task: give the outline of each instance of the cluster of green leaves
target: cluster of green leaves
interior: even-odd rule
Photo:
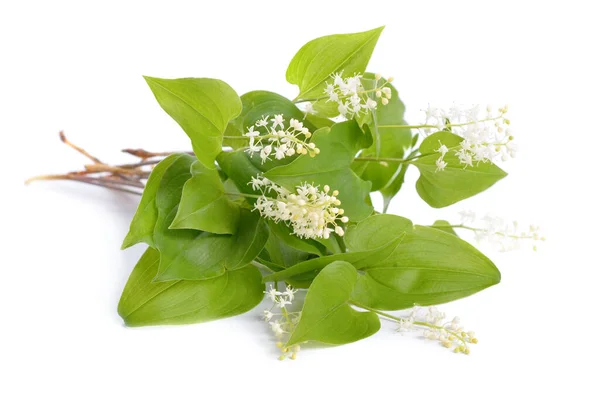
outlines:
[[[252,309],[262,300],[266,282],[281,282],[308,289],[299,322],[288,340],[289,345],[311,340],[334,344],[348,343],[374,334],[380,327],[378,316],[372,312],[358,312],[350,306],[376,310],[396,310],[419,305],[432,305],[465,297],[499,282],[501,274],[490,260],[454,233],[425,226],[414,226],[408,218],[375,212],[368,193],[378,191],[384,196],[385,208],[402,187],[409,163],[421,170],[416,187],[421,198],[433,207],[447,206],[485,190],[506,174],[490,162],[465,169],[451,154],[447,156],[448,167],[440,173],[435,170],[439,140],[452,149],[462,138],[449,132],[437,132],[420,143],[406,126],[403,103],[392,85],[389,105],[379,107],[370,115],[336,123],[328,119],[337,114],[323,98],[324,87],[334,72],[362,73],[364,88],[373,90],[374,76],[365,70],[383,26],[368,32],[321,37],[308,43],[294,56],[287,71],[287,80],[300,88],[294,101],[269,91],[253,91],[239,97],[233,89],[220,80],[203,78],[167,79],[145,77],[160,106],[176,121],[190,138],[194,153],[169,155],[153,169],[123,245],[123,249],[141,242],[149,245],[126,284],[118,309],[127,326],[197,323],[236,315]],[[341,203],[349,220],[344,237],[334,236],[327,240],[299,239],[284,222],[266,222],[253,208],[255,190],[247,183],[259,174],[291,190],[305,181],[339,190]],[[304,121],[321,151],[317,156],[299,155],[264,163],[244,151],[247,141],[241,134],[263,116],[276,114]],[[305,115],[295,104],[312,99],[317,113]],[[393,158],[386,163],[356,157]]]

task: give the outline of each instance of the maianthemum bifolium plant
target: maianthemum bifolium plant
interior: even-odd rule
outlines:
[[[456,352],[469,353],[469,345],[478,342],[473,333],[463,329],[458,318],[448,321],[433,305],[466,297],[500,282],[500,272],[488,258],[456,234],[455,229],[473,230],[478,238],[498,242],[506,249],[521,239],[539,240],[537,227],[524,232],[488,216],[479,227],[469,211],[459,225],[440,220],[429,226],[415,225],[407,218],[385,213],[392,198],[401,190],[407,169],[412,165],[421,172],[416,187],[421,198],[434,209],[448,206],[482,192],[507,175],[495,162],[515,155],[516,147],[508,127],[507,108],[452,107],[448,110],[427,107],[423,123],[411,125],[404,121],[404,106],[390,78],[367,72],[367,65],[383,27],[364,32],[321,37],[307,43],[293,57],[286,74],[287,81],[300,87],[294,101],[268,91],[253,91],[240,96],[222,80],[205,78],[167,79],[144,77],[161,107],[179,124],[192,141],[193,153],[172,153],[160,161],[152,158],[166,153],[149,153],[139,149],[126,151],[142,158],[142,162],[112,167],[80,150],[94,161],[85,174],[109,173],[101,178],[73,173],[52,178],[73,179],[124,190],[124,186],[143,188],[142,198],[123,244],[124,249],[141,242],[148,245],[126,284],[117,310],[128,326],[171,325],[204,322],[246,313],[267,297],[273,305],[263,316],[274,334],[283,359],[295,359],[301,344],[311,341],[337,345],[358,341],[379,331],[381,317],[396,322],[401,330],[422,329],[425,336]],[[384,200],[383,213],[374,211],[369,192],[380,192]],[[387,312],[413,307],[412,313],[400,317]],[[142,166],[153,166],[150,175]]]

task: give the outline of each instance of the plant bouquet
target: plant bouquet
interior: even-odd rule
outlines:
[[[148,248],[132,271],[117,309],[127,326],[172,325],[210,321],[246,313],[267,297],[273,306],[264,312],[264,319],[273,332],[282,358],[295,358],[301,344],[312,341],[328,344],[345,344],[371,336],[379,330],[381,317],[394,320],[401,329],[423,329],[426,336],[457,352],[469,353],[469,345],[478,342],[473,333],[464,330],[457,318],[447,322],[434,305],[466,297],[500,282],[500,272],[488,258],[456,234],[455,227],[474,231],[478,237],[499,241],[508,249],[518,238],[540,240],[536,227],[524,232],[488,217],[482,226],[473,225],[468,213],[459,225],[440,220],[429,226],[415,225],[407,218],[385,213],[391,200],[401,191],[407,169],[412,165],[421,172],[416,187],[421,198],[434,209],[448,206],[485,190],[507,175],[495,162],[514,156],[516,148],[508,127],[507,108],[427,108],[422,123],[409,125],[404,119],[405,107],[390,79],[366,71],[367,65],[383,27],[360,33],[326,36],[310,41],[297,52],[286,71],[287,81],[300,87],[298,96],[292,100],[268,91],[253,91],[240,96],[222,80],[203,78],[167,79],[144,77],[162,109],[178,123],[191,140],[193,153],[151,153],[142,149],[124,150],[142,159],[138,163],[110,166],[61,138],[94,161],[83,171],[39,178],[75,180],[129,192],[144,191],[122,248],[145,242]],[[370,192],[381,192],[384,204],[377,213],[370,199]],[[401,317],[387,312],[413,307],[412,313]]]

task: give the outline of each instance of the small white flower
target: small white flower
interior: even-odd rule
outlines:
[[[309,102],[304,106],[305,116],[309,114],[315,114],[316,112],[312,103]]]
[[[284,123],[284,119],[282,114],[277,114],[279,115],[275,115],[273,119],[271,119],[271,123],[272,121],[273,123],[272,127],[275,129],[279,126],[282,130],[284,128],[283,121]]]
[[[535,226],[530,226],[523,230],[516,221],[506,221],[499,217],[487,215],[478,220],[474,212],[469,211],[460,213],[462,225],[468,225],[469,229],[473,231],[477,242],[485,242],[497,246],[500,251],[503,252],[519,249],[522,243],[531,243],[535,251],[537,247],[536,242],[546,240],[539,234],[539,227]]]
[[[286,154],[287,148],[286,144],[281,144],[281,145],[275,148],[275,158],[278,160],[280,160],[286,157]]]
[[[446,168],[447,164],[447,162],[443,160],[443,157],[441,157],[436,160],[436,172],[438,171],[442,171]]]
[[[340,115],[345,116],[347,115],[349,110],[348,109],[348,103],[340,103],[338,106],[338,113],[339,111]]]
[[[272,149],[271,145],[267,145],[261,150],[260,155],[263,164],[266,160],[267,160],[272,150]]]
[[[336,102],[338,105],[338,111],[341,116],[350,119],[359,114],[368,112],[377,108],[377,101],[367,96],[368,93],[375,92],[377,98],[381,98],[383,105],[386,105],[391,95],[391,89],[385,86],[385,82],[382,87],[377,85],[378,79],[376,81],[376,88],[370,89],[366,91],[362,84],[362,75],[358,74],[345,78],[341,77],[343,73],[339,72],[332,75],[333,83],[327,83],[324,92],[327,96],[327,102]]]
[[[255,191],[259,189],[264,185],[262,179],[252,177],[250,184],[251,184],[253,190]]]
[[[294,129],[298,131],[301,131],[303,128],[303,123],[293,118],[291,118],[290,121],[290,126]]]
[[[284,298],[279,298],[281,299],[278,299],[277,303],[276,303],[279,308],[283,308],[287,305],[291,305],[292,303],[292,302]]]
[[[268,297],[271,301],[276,302],[281,294],[281,292],[279,292],[271,286],[269,290],[265,292],[264,292]]]
[[[295,235],[301,238],[328,238],[332,232],[343,235],[343,229],[335,223],[338,219],[343,223],[348,222],[348,217],[342,216],[345,210],[338,208],[341,202],[336,196],[340,193],[335,190],[329,195],[330,187],[326,186],[323,189],[328,191],[319,191],[318,187],[305,183],[296,187],[296,193],[291,193],[279,186],[270,183],[262,189],[278,193],[275,199],[262,196],[258,198],[254,205],[261,215],[276,222],[281,221],[289,222]],[[259,184],[259,178],[251,180],[251,185]]]
[[[467,108],[455,104],[447,111],[443,109],[429,106],[425,111],[425,124],[436,128],[423,128],[422,130],[426,136],[436,129],[449,131],[464,138],[460,145],[460,149],[454,152],[465,168],[480,163],[494,162],[499,159],[505,160],[516,155],[516,145],[513,141],[513,137],[508,126],[510,122],[506,117],[506,108],[500,108],[495,116],[491,107],[485,109],[478,106]],[[439,152],[445,155],[439,148]]]
[[[294,300],[294,295],[297,291],[297,289],[295,289],[292,287],[288,285],[286,288],[286,290],[281,294],[286,297],[290,302]]]
[[[370,98],[368,98],[366,102],[366,109],[372,110],[376,108],[377,106],[377,102],[374,100]]]
[[[266,127],[268,124],[268,120],[269,116],[264,116],[254,124],[256,125],[254,126],[261,127]]]
[[[302,122],[294,118],[290,119],[289,127],[285,130],[285,119],[282,114],[276,114],[271,121],[273,124],[269,129],[267,121],[268,117],[264,116],[252,126],[244,136],[249,138],[249,145],[246,151],[252,156],[258,151],[263,164],[271,158],[280,160],[295,154],[305,154],[309,153],[312,158],[320,152],[313,143],[307,144],[305,140],[312,136],[308,128],[306,128]],[[257,128],[266,128],[267,134],[261,134],[258,130],[254,130],[255,126]]]
[[[283,335],[284,331],[281,325],[278,321],[272,321],[274,322],[269,322],[269,326],[270,325],[272,330],[277,337],[281,337]]]
[[[449,151],[448,147],[440,142],[440,147],[436,150],[434,151],[441,153],[442,156],[440,157],[444,157],[447,152]]]
[[[268,310],[264,310],[263,315],[263,317],[264,321],[268,322],[272,319],[274,315],[275,314]]]
[[[243,135],[244,136],[249,137],[252,139],[255,137],[260,135],[260,132],[255,130],[254,131],[254,126],[252,126],[248,128],[248,132]]]

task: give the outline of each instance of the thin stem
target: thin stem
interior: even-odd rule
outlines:
[[[117,166],[112,166],[104,164],[93,164],[91,165],[85,165],[86,171],[90,173],[100,173],[107,172],[119,174],[130,175],[135,175],[144,174],[145,172],[140,170],[129,168],[125,168]]]
[[[250,198],[258,199],[261,195],[257,195],[244,193],[236,193],[226,192],[223,194],[231,196],[240,196]]]
[[[134,184],[114,179],[106,180],[99,178],[92,178],[79,175],[63,174],[65,175],[46,175],[33,177],[27,180],[24,184],[28,184],[35,181],[44,180],[66,180],[86,183],[89,184],[134,194],[140,195],[143,193],[119,186],[118,185],[133,187],[144,188],[143,184]]]
[[[438,125],[424,124],[420,124],[418,125],[378,125],[379,128],[395,128],[414,129],[431,128],[443,130]],[[444,127],[459,127],[471,125],[482,122],[492,121],[500,119],[504,116],[500,115],[501,116],[487,118],[480,120],[476,121],[472,121],[452,124],[453,123],[449,123]]]
[[[291,101],[295,103],[310,102],[315,102],[329,98],[328,94],[323,96],[314,98],[300,99],[296,98]],[[386,79],[383,84],[373,89],[364,89],[356,92],[360,95],[365,94],[372,92],[375,92],[382,89],[383,89],[384,86],[390,82]]]
[[[458,229],[464,229],[469,230],[475,232],[487,232],[487,229],[476,228],[468,226],[461,224],[454,225],[431,225],[428,227],[443,229],[451,228]],[[499,232],[495,232],[492,234],[515,239],[534,239],[534,236],[524,236],[512,235],[504,233]]]
[[[124,164],[115,166],[115,167],[126,168],[126,169],[131,168],[136,168],[144,166],[153,165],[160,163],[163,159],[151,159],[153,160],[147,159],[149,160],[144,160],[140,162],[136,163]],[[147,174],[149,173],[145,172],[143,173]]]
[[[82,148],[70,142],[66,137],[63,131],[60,131],[59,134],[60,139],[63,143],[72,148],[78,152],[82,154],[97,164],[103,164],[102,161],[92,155]]]
[[[467,343],[465,339],[458,333],[452,330],[450,330],[444,327],[429,323],[420,321],[413,321],[412,324],[432,329],[443,330],[454,336],[456,338],[466,347]],[[348,303],[355,306],[372,312],[380,316],[388,318],[400,323],[406,319],[392,315],[388,313],[365,306],[357,303],[353,301],[348,301]]]
[[[154,157],[164,157],[168,156],[172,154],[183,153],[194,155],[194,153],[189,151],[178,152],[174,151],[170,152],[150,152],[143,149],[139,148],[137,149],[122,149],[121,152],[129,154],[138,157],[144,160]]]
[[[404,163],[416,160],[416,159],[427,156],[434,153],[429,153],[431,154],[427,154],[416,156],[406,159],[387,157],[357,157],[353,160],[358,161],[383,161],[387,162]]]
[[[377,120],[377,116],[374,110],[371,110],[371,115],[373,120],[375,136],[376,140],[376,157],[378,157],[379,158],[381,150],[381,137],[379,131]]]
[[[421,125],[378,125],[378,128],[399,128],[410,129],[431,128],[439,128],[439,127],[435,125],[423,124]]]

